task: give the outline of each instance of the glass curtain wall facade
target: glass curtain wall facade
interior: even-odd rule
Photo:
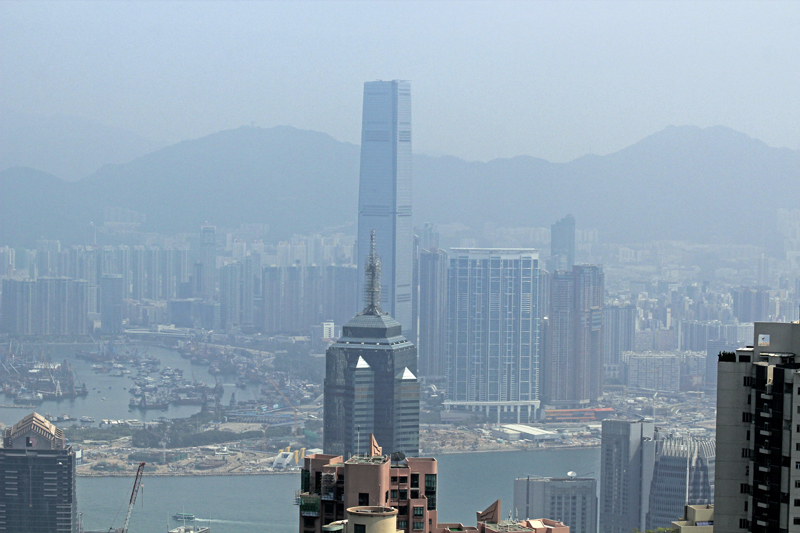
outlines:
[[[368,81],[364,86],[360,170],[358,230],[358,279],[364,279],[364,266],[369,252],[370,234],[373,229],[376,233],[377,253],[382,259],[382,276],[381,297],[385,310],[408,330],[412,329],[412,255],[413,239],[412,216],[412,187],[411,102],[409,81]]]

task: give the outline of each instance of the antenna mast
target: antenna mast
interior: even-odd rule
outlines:
[[[380,307],[381,281],[381,261],[376,252],[375,239],[375,230],[371,230],[370,245],[370,251],[365,269],[365,299],[366,305],[361,314],[368,315],[379,315],[383,314]]]

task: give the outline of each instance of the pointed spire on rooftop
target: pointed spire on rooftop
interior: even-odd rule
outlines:
[[[364,310],[359,314],[366,315],[380,315],[384,314],[380,307],[381,283],[381,264],[380,257],[376,254],[375,239],[375,230],[371,230],[370,245],[370,253],[368,257],[365,272],[365,300],[366,304]]]

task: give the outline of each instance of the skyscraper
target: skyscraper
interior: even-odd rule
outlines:
[[[773,323],[757,322],[755,326],[752,346],[719,354],[717,381],[717,439],[714,531],[780,532],[800,530],[800,401],[800,323]]]
[[[646,521],[647,530],[652,530],[662,527],[669,527],[671,522],[683,514],[684,505],[705,505],[714,503],[714,486],[716,446],[714,439],[698,439],[668,438],[657,441],[655,462],[651,485]]]
[[[447,310],[447,253],[437,248],[420,250],[418,268],[419,289],[418,334],[419,369],[422,376],[433,379],[443,379],[446,374]]]
[[[447,350],[447,374],[448,386],[446,406],[467,408],[482,411],[493,420],[524,422],[536,417],[539,406],[539,377],[540,315],[539,306],[540,274],[538,251],[531,249],[517,249],[455,248],[450,262],[448,292],[449,308]]]
[[[417,456],[419,451],[419,383],[417,379],[417,354],[415,346],[403,336],[401,324],[380,309],[380,286],[381,264],[376,253],[374,232],[371,239],[373,246],[365,269],[367,303],[364,310],[343,326],[342,337],[326,351],[326,374],[324,386],[324,453],[349,457],[354,454],[365,455],[369,450],[369,433],[373,434],[389,453],[402,452],[408,456]]]
[[[11,427],[5,429],[0,456],[0,531],[34,533],[76,533],[78,529],[75,476],[75,454],[65,438],[63,432],[37,413],[31,413]]]
[[[552,270],[571,270],[575,263],[575,219],[573,215],[569,214],[562,219],[551,225],[551,266]]]
[[[376,231],[377,251],[382,260],[382,276],[381,297],[389,314],[407,329],[412,327],[412,250],[413,244],[411,175],[412,177],[411,111],[410,82],[395,80],[367,82],[364,86],[359,193],[358,238],[358,255],[359,279],[364,279],[364,266],[370,253],[370,233]]]
[[[570,271],[556,271],[552,276],[548,336],[544,367],[544,389],[547,405],[564,408],[580,408],[596,404],[601,392],[603,369],[603,331],[604,275],[601,267],[596,265],[577,265]]]
[[[201,289],[203,298],[210,301],[214,299],[216,288],[216,279],[217,275],[216,264],[216,226],[201,226],[201,251],[200,260],[203,266],[201,273],[202,274]]]
[[[118,334],[122,333],[123,319],[122,311],[123,295],[123,279],[121,275],[102,275],[100,282],[101,304],[101,324],[102,332],[106,334]]]
[[[578,478],[571,472],[564,478],[527,477],[514,479],[514,510],[517,517],[521,519],[546,516],[551,519],[561,521],[570,528],[570,533],[597,533],[597,480],[593,478]]]
[[[644,531],[655,459],[655,430],[653,422],[647,421],[604,420],[602,424],[600,492],[600,533],[629,533],[637,529]]]

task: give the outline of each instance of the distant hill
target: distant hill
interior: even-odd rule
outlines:
[[[107,164],[119,164],[124,163],[163,147],[163,143],[152,141],[120,128],[110,127],[74,117],[23,114],[6,108],[0,108],[0,170],[18,166],[32,167],[71,181],[85,177]]]
[[[580,227],[596,227],[609,242],[638,242],[656,239],[677,239],[708,242],[763,244],[765,232],[774,233],[774,210],[779,207],[796,208],[800,203],[800,152],[768,147],[764,143],[724,127],[670,127],[616,153],[605,156],[586,156],[562,165],[527,156],[474,163],[451,157],[414,156],[414,219],[417,224],[428,221],[442,223],[459,222],[479,230],[487,221],[506,226],[546,226],[570,211],[576,216]],[[29,169],[15,168],[0,172],[0,198],[14,208],[0,210],[0,243],[30,245],[40,234],[70,242],[85,235],[89,221],[102,221],[103,206],[123,207],[148,214],[143,230],[170,233],[196,230],[206,221],[223,227],[248,222],[268,223],[275,238],[337,226],[354,226],[357,216],[359,146],[334,140],[325,134],[285,127],[267,129],[244,127],[169,146],[122,165],[107,166],[74,184]]]

